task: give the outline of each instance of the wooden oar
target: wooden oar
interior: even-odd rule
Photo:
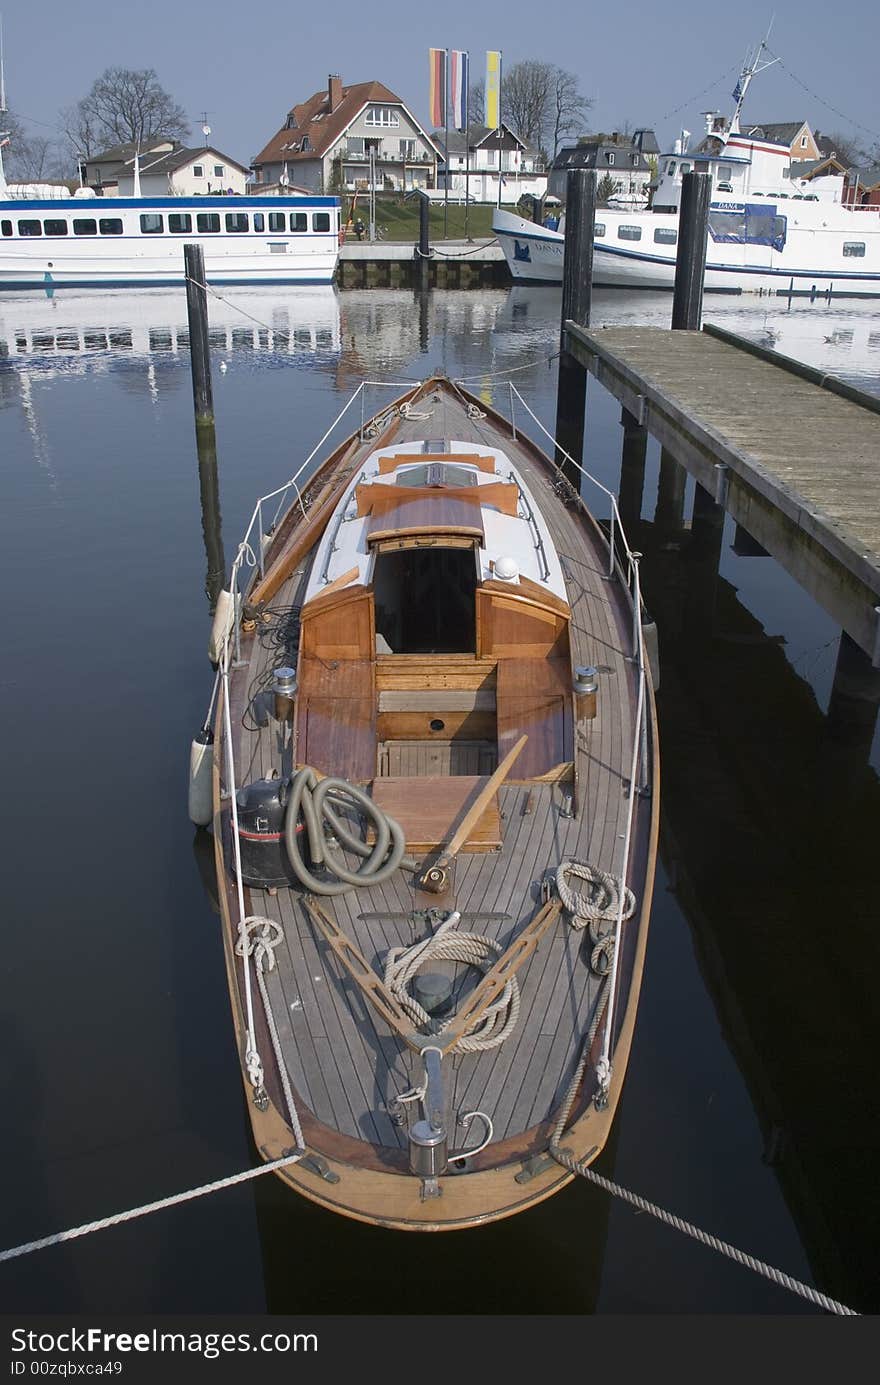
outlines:
[[[503,759],[477,796],[447,845],[441,850],[441,854],[424,871],[418,882],[420,888],[432,893],[443,893],[448,886],[450,865],[462,847],[492,798],[507,776],[514,762],[528,740],[528,735],[524,733],[516,744]]]

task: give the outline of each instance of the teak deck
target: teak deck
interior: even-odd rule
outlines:
[[[430,677],[414,656],[380,656],[372,665],[350,660],[335,667],[324,650],[302,659],[300,739],[294,760],[350,780],[374,781],[374,792],[401,821],[416,852],[440,843],[462,814],[463,788],[485,779],[523,730],[530,734],[526,750],[453,865],[455,905],[468,932],[490,934],[505,947],[541,907],[542,884],[563,860],[583,861],[618,875],[626,823],[638,687],[632,658],[632,612],[618,582],[607,579],[608,551],[597,528],[571,498],[561,498],[548,469],[527,443],[516,442],[489,418],[472,418],[461,400],[445,389],[429,399],[430,421],[400,419],[393,427],[395,444],[427,436],[502,447],[523,476],[547,521],[563,568],[571,614],[572,662],[599,669],[598,716],[573,728],[561,711],[572,690],[569,664],[526,657],[497,663],[469,655],[434,657]],[[300,1192],[350,1215],[400,1226],[466,1225],[509,1212],[547,1195],[571,1177],[558,1165],[541,1171],[528,1186],[515,1181],[527,1159],[545,1147],[554,1114],[571,1080],[596,1007],[599,982],[586,964],[592,943],[560,917],[518,972],[522,1001],[517,1029],[498,1051],[457,1054],[443,1065],[451,1150],[469,1143],[460,1119],[466,1112],[486,1111],[495,1126],[491,1145],[467,1164],[468,1176],[449,1175],[436,1205],[419,1203],[418,1180],[407,1173],[407,1131],[387,1114],[392,1099],[419,1083],[422,1061],[388,1029],[314,928],[297,889],[274,894],[245,889],[246,909],[278,920],[285,935],[267,984],[308,1142],[340,1177],[336,1185],[295,1165],[288,1178]],[[414,875],[399,869],[384,885],[361,887],[321,902],[381,977],[388,950],[427,935],[426,911],[452,908],[445,898],[420,893]],[[656,761],[653,754],[653,698],[649,696],[654,794],[638,801],[629,879],[639,898],[636,916],[624,926],[616,1076],[607,1113],[592,1113],[586,1147],[600,1148],[613,1114],[626,1062],[643,959],[657,832]],[[238,783],[292,768],[294,754],[272,719],[260,730],[244,714],[251,691],[282,658],[277,645],[259,630],[242,638],[242,666],[233,669],[230,694]],[[429,732],[384,739],[376,721],[425,715],[427,682],[440,686],[446,716],[463,718],[459,738],[433,755]],[[267,1062],[267,1087],[275,1110],[254,1126],[265,1158],[289,1148],[280,1081]],[[302,603],[310,558],[308,552],[270,601],[277,611]],[[227,962],[241,991],[241,963],[231,955],[238,902],[226,861]],[[345,471],[352,477],[382,437],[351,448]],[[588,1112],[593,1087],[587,1082],[574,1114]],[[497,712],[497,741],[480,733]],[[222,791],[223,755],[219,735],[215,758]],[[272,1053],[263,1033],[264,1062]]]

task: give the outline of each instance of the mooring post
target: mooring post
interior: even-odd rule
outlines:
[[[203,537],[207,562],[205,589],[211,613],[215,610],[218,595],[224,584],[226,570],[222,534],[215,430],[212,424],[196,428]]]
[[[201,244],[184,244],[185,281],[186,291],[195,418],[197,429],[206,426],[213,427],[214,419],[208,333],[207,294],[203,250]]]
[[[430,273],[430,256],[429,223],[430,202],[424,191],[419,189],[419,241],[417,255],[418,262],[417,281],[417,286],[424,291],[429,288]]]
[[[873,743],[880,703],[880,669],[874,667],[870,658],[846,632],[842,630],[827,714],[827,729],[832,739],[859,751],[867,762]]]
[[[590,317],[594,227],[597,179],[596,170],[575,168],[567,173],[562,305],[556,417],[557,463],[576,490],[580,493],[580,467],[583,457],[587,371],[566,349],[566,324],[569,320],[582,327],[589,327]],[[567,463],[562,453],[568,453],[577,466]]]
[[[683,175],[678,230],[678,239],[672,313],[672,330],[700,330],[708,228],[708,217],[711,194],[711,175],[707,172],[690,172]]]
[[[532,222],[540,224],[542,220],[542,214],[543,198],[532,195]]]
[[[618,494],[618,507],[623,528],[631,542],[637,526],[640,520],[643,500],[647,442],[647,430],[629,410],[623,407],[621,413],[621,422],[623,430],[623,439],[620,480]]]

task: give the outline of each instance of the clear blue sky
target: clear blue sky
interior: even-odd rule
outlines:
[[[212,144],[246,165],[281,124],[288,108],[325,85],[328,73],[338,71],[345,83],[380,79],[405,101],[423,125],[428,121],[428,47],[462,48],[470,52],[472,77],[483,75],[486,48],[501,48],[505,67],[527,57],[555,63],[578,75],[582,93],[595,99],[589,125],[594,129],[652,126],[665,150],[683,125],[697,138],[704,128],[700,112],[713,107],[729,113],[733,86],[745,52],[759,42],[775,14],[769,45],[782,62],[754,80],[743,116],[756,121],[808,120],[813,129],[851,134],[870,145],[880,141],[880,6],[876,0],[849,0],[841,9],[813,0],[745,0],[729,10],[691,0],[662,4],[647,0],[598,7],[573,0],[484,0],[480,5],[454,0],[430,8],[337,0],[298,7],[285,0],[264,0],[250,7],[225,0],[154,0],[137,8],[106,0],[44,0],[40,3],[1,0],[8,103],[37,133],[49,134],[61,108],[78,100],[106,67],[155,68],[161,83],[191,117],[194,144],[201,143],[201,112],[208,111]]]

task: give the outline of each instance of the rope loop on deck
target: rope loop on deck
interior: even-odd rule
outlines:
[[[443,1033],[455,1016],[450,1016],[441,1022],[430,1015],[408,990],[409,983],[426,962],[443,960],[467,963],[486,975],[502,955],[503,949],[493,939],[477,934],[452,931],[460,916],[457,912],[450,915],[430,937],[410,946],[390,949],[385,960],[384,982],[416,1025],[433,1034]],[[520,1010],[520,994],[516,976],[510,978],[497,998],[480,1014],[473,1027],[452,1046],[453,1051],[472,1052],[485,1051],[500,1046],[515,1028]]]
[[[591,865],[569,860],[560,863],[556,873],[556,888],[563,905],[571,917],[571,926],[577,930],[589,928],[591,940],[596,944],[604,943],[611,936],[618,917],[624,922],[634,914],[636,900],[633,892],[626,886],[623,891],[623,911],[620,913],[621,883],[618,878]],[[572,877],[587,883],[586,891],[575,890],[568,882]]]

